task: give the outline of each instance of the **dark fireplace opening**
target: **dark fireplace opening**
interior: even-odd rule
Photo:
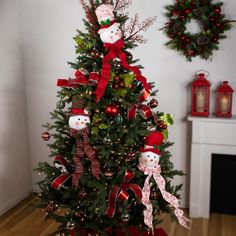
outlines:
[[[211,177],[211,187],[210,208],[210,212],[228,214],[232,214],[236,215],[236,201],[235,203],[236,197],[236,155],[214,154],[212,154]]]

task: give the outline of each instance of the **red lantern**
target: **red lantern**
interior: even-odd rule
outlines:
[[[196,72],[196,79],[193,81],[192,86],[192,115],[195,116],[203,116],[207,117],[209,116],[210,96],[210,88],[211,84],[206,78],[208,75],[208,73],[206,77],[204,73],[201,73],[197,74]]]
[[[223,81],[223,83],[217,88],[216,95],[216,116],[219,117],[231,117],[232,115],[232,103],[233,93],[234,91],[230,85],[229,87],[228,81]]]

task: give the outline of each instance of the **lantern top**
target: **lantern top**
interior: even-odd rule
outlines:
[[[210,81],[206,79],[206,78],[204,73],[198,73],[200,74],[196,74],[196,79],[193,81],[192,86],[196,87],[199,86],[206,87],[210,87],[211,85]]]
[[[226,92],[229,93],[233,93],[234,91],[230,85],[229,86],[228,81],[223,81],[223,83],[222,84],[218,86],[217,91],[217,92],[222,93]]]

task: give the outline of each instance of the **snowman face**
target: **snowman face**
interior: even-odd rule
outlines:
[[[116,23],[112,25],[108,28],[104,29],[103,28],[100,34],[100,36],[101,40],[105,43],[109,43],[113,44],[114,43],[120,39],[121,39],[122,35],[120,28],[119,30],[119,25],[120,24]]]
[[[69,126],[74,129],[78,130],[82,130],[83,128],[87,127],[88,124],[90,124],[90,118],[88,116],[78,115],[74,115],[76,116],[71,116],[69,119]]]
[[[154,168],[157,164],[158,166],[160,156],[158,154],[151,152],[145,152],[143,153],[142,153],[140,158],[139,159],[139,165],[145,167],[150,168]]]

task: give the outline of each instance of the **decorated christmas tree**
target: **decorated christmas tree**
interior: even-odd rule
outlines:
[[[145,30],[154,22],[155,18],[149,18],[139,24],[137,15],[131,19],[121,12],[130,4],[129,0],[104,1],[100,0],[91,0],[87,3],[81,0],[82,5],[86,15],[85,25],[87,29],[87,34],[79,31],[75,37],[77,58],[75,63],[69,63],[75,72],[74,78],[58,79],[57,84],[60,88],[56,109],[51,114],[52,121],[43,126],[48,130],[43,133],[42,138],[47,141],[52,135],[52,142],[48,144],[54,161],[52,165],[46,162],[40,163],[36,170],[44,174],[44,179],[38,183],[41,192],[35,193],[36,205],[45,211],[47,217],[59,222],[60,226],[54,235],[166,235],[161,231],[157,229],[159,221],[158,216],[161,212],[167,212],[184,227],[188,227],[188,220],[183,216],[183,212],[179,207],[178,199],[182,185],[173,186],[170,181],[177,175],[183,175],[181,171],[175,170],[170,158],[171,154],[167,149],[173,144],[168,141],[168,126],[173,124],[172,115],[158,111],[158,102],[155,98],[154,83],[148,83],[146,77],[142,75],[141,66],[133,65],[137,63],[129,51],[145,40],[139,35],[140,31]]]

